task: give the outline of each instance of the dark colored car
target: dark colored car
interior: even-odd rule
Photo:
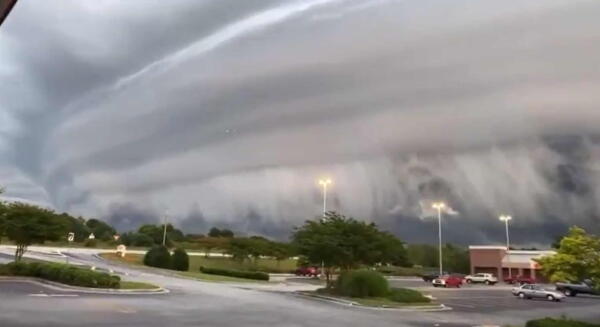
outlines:
[[[296,268],[295,275],[300,276],[316,277],[320,275],[320,270],[316,267],[301,267],[297,269]]]
[[[536,279],[531,277],[524,276],[518,275],[520,276],[509,277],[505,278],[504,281],[505,283],[512,284],[524,285],[525,284],[536,284]]]
[[[428,282],[432,282],[432,281],[440,276],[440,274],[436,272],[429,272],[422,275],[421,276],[423,280],[423,281]],[[442,275],[448,275],[448,273],[447,272],[443,272]]]
[[[585,280],[580,283],[556,283],[556,290],[561,292],[568,296],[574,297],[578,294],[600,295],[600,290],[594,288],[590,280]]]

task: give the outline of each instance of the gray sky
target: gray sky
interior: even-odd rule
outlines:
[[[528,244],[548,241],[574,223],[598,231],[600,103],[600,2],[593,0],[500,1],[478,0],[308,0],[274,1],[259,0],[169,1],[32,0],[19,2],[0,30],[0,182],[7,190],[5,198],[31,201],[69,212],[106,219],[124,230],[158,220],[165,210],[187,232],[199,232],[214,224],[285,239],[291,227],[320,213],[322,196],[315,180],[326,175],[333,179],[329,207],[345,214],[374,221],[410,241],[433,241],[437,235],[429,207],[432,200],[446,200],[459,214],[444,218],[447,241],[488,244],[503,241],[503,227],[496,217],[503,212],[514,215],[514,243]]]

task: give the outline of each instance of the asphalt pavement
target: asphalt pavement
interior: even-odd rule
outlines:
[[[444,327],[490,325],[521,325],[529,319],[566,314],[570,317],[591,320],[600,320],[600,302],[596,299],[576,298],[560,303],[519,300],[512,297],[507,289],[495,286],[488,289],[479,286],[457,289],[434,289],[423,282],[415,279],[396,279],[391,281],[392,286],[415,287],[433,296],[454,310],[438,312],[412,312],[359,308],[305,298],[287,291],[287,283],[272,283],[275,287],[267,289],[253,288],[252,284],[237,285],[218,283],[211,283],[179,278],[169,274],[146,269],[107,262],[91,253],[74,251],[68,253],[69,261],[114,271],[125,279],[149,282],[168,288],[171,292],[167,294],[143,295],[109,295],[69,293],[65,294],[36,285],[26,283],[0,282],[0,326],[142,326],[146,327],[181,326],[209,326],[213,327],[246,326],[332,326],[425,326]],[[302,282],[302,279],[294,279],[293,283]]]

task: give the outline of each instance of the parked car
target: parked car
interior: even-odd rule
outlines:
[[[300,267],[296,269],[295,274],[295,275],[300,276],[318,277],[320,274],[320,270],[316,267]]]
[[[421,276],[423,280],[423,281],[427,282],[431,282],[435,279],[439,277],[439,274],[437,273],[427,273]]]
[[[565,295],[555,290],[551,290],[545,289],[540,285],[536,284],[525,284],[518,287],[512,288],[512,294],[522,299],[544,298],[550,301],[560,301],[565,298]]]
[[[476,273],[478,274],[471,275],[467,275],[464,279],[466,283],[484,283],[487,285],[492,285],[497,284],[498,280],[494,275],[487,273]]]
[[[561,292],[568,296],[574,297],[578,294],[583,294],[600,295],[600,290],[594,288],[590,280],[585,280],[580,283],[556,283],[556,290]]]
[[[526,284],[534,284],[537,282],[535,278],[518,275],[519,276],[507,277],[504,280],[504,282],[510,284],[517,284],[521,285]]]
[[[432,285],[435,287],[455,287],[459,288],[462,283],[462,279],[459,277],[451,275],[444,275],[437,278],[432,281]]]

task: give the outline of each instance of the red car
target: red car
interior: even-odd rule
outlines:
[[[521,285],[526,284],[536,284],[536,282],[537,282],[535,278],[520,275],[518,276],[508,277],[504,279],[504,282],[510,284],[517,284]]]
[[[444,275],[438,278],[437,278],[432,281],[432,285],[435,287],[455,287],[460,288],[460,287],[463,282],[462,278],[452,275]]]
[[[300,267],[295,271],[295,275],[300,276],[318,277],[320,274],[320,270],[316,267]]]

